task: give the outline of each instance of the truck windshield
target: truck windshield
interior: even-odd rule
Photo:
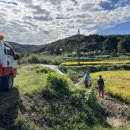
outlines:
[[[4,51],[6,55],[10,55],[10,56],[14,57],[14,54],[11,48],[7,46],[5,46]]]

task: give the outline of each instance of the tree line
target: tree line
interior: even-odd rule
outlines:
[[[85,35],[80,35],[80,52],[84,53],[93,52],[99,52],[103,54],[114,53],[129,53],[130,51],[130,35],[101,35],[93,34],[95,35],[83,36]],[[63,39],[61,39],[55,42],[52,42],[52,43],[40,46],[39,48],[34,51],[34,52],[39,53],[46,51],[50,51],[52,55],[53,54],[60,55],[60,54],[67,53],[77,52],[78,44],[79,38],[78,40],[78,35],[76,35]]]

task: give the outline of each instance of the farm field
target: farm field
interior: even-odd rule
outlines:
[[[103,72],[99,72],[93,73],[91,74],[92,80],[96,81],[99,75],[102,75],[105,81],[105,83],[106,91],[114,96],[115,96],[128,103],[130,103],[130,71],[101,71]]]
[[[80,62],[80,65],[98,65],[107,64],[105,65],[109,64],[107,65],[114,64],[130,64],[130,60],[105,60],[103,61],[93,61],[89,62],[91,61],[85,62]],[[78,65],[78,62],[65,62],[63,63],[62,64],[62,65],[73,66],[74,65]]]

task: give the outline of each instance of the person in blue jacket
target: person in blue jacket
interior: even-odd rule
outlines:
[[[90,76],[88,71],[87,71],[84,76],[83,78],[85,87],[88,88],[89,86],[89,82]]]

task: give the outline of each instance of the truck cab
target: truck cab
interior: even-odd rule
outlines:
[[[0,35],[0,90],[10,90],[13,86],[13,82],[15,75],[16,77],[17,67],[17,62],[18,58],[19,58],[17,54],[15,54],[12,48],[8,43],[3,40],[4,38],[5,37]]]

